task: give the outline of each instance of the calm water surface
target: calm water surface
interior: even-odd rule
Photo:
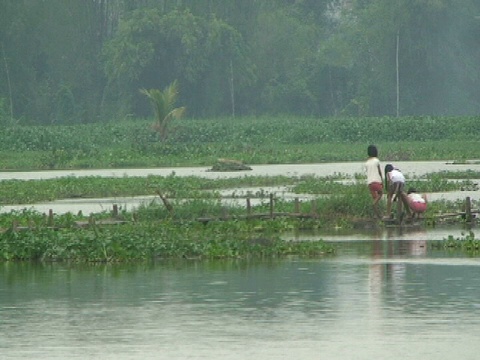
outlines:
[[[480,322],[480,259],[472,258],[431,250],[427,240],[357,240],[334,241],[338,248],[338,255],[312,259],[289,259],[273,261],[204,261],[161,262],[149,265],[85,266],[13,264],[0,264],[0,355],[7,359],[298,359],[478,359]]]
[[[26,172],[1,172],[0,180],[17,179],[21,180],[48,179],[70,176],[77,177],[91,176],[108,177],[122,177],[129,176],[142,177],[150,175],[167,176],[174,174],[178,176],[198,176],[211,179],[240,177],[247,176],[302,176],[306,175],[329,176],[336,174],[353,175],[357,173],[364,173],[364,162],[340,162],[334,163],[290,164],[251,165],[252,171],[214,172],[209,171],[210,167],[182,167],[164,168],[110,169],[57,170]],[[464,171],[469,170],[480,171],[480,161],[463,164],[453,164],[448,160],[442,161],[404,161],[394,162],[395,166],[401,169],[406,176],[419,176],[434,172],[445,171]]]

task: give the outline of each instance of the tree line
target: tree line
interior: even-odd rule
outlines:
[[[151,115],[148,100],[138,89],[162,89],[177,80],[179,89],[179,104],[186,107],[188,117],[206,117],[289,114],[299,116],[331,117],[338,116],[373,116],[472,115],[480,112],[480,3],[475,0],[464,0],[461,5],[451,0],[123,0],[0,0],[0,124],[54,124],[85,123]]]

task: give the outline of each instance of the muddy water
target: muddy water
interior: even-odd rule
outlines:
[[[88,170],[67,170],[24,172],[1,172],[0,179],[17,179],[21,180],[38,179],[45,179],[69,176],[81,177],[86,176],[115,177],[134,176],[146,176],[150,175],[167,176],[173,173],[178,176],[197,176],[214,179],[219,178],[227,178],[249,176],[276,176],[280,175],[291,176],[313,175],[318,176],[327,176],[337,174],[353,175],[357,173],[364,173],[363,162],[342,162],[338,163],[296,164],[258,165],[251,165],[252,171],[220,172],[212,172],[206,167],[159,168],[141,169],[110,169]],[[451,171],[464,171],[469,169],[477,171],[480,171],[480,163],[463,164],[455,165],[448,161],[416,161],[412,162],[395,162],[394,165],[402,170],[402,172],[408,176],[420,176],[428,173],[446,170]]]

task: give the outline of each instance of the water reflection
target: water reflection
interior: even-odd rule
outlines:
[[[461,238],[470,232],[476,233],[475,227],[457,224],[447,225],[439,225],[434,227],[426,226],[422,223],[403,226],[378,226],[370,228],[354,229],[342,229],[342,228],[331,230],[299,230],[282,234],[282,238],[286,240],[300,241],[317,240],[323,240],[331,242],[342,242],[359,240],[422,240],[426,241],[431,240],[443,240],[451,236],[455,238]]]
[[[450,255],[429,248],[427,240],[384,239],[385,234],[379,234],[379,239],[340,241],[338,255],[323,258],[258,261],[187,261],[134,265],[110,265],[88,266],[53,264],[0,264],[0,349],[3,358],[14,359],[46,358],[51,359],[244,359],[248,357],[263,359],[295,358],[300,359],[342,359],[419,359],[475,359],[478,353],[477,334],[480,329],[480,260]]]

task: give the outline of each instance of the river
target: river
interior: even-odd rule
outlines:
[[[364,162],[341,162],[335,163],[289,164],[251,165],[252,171],[212,172],[206,167],[185,167],[151,168],[105,169],[61,170],[56,170],[25,172],[1,172],[0,180],[16,179],[25,180],[46,179],[70,176],[80,177],[89,176],[112,177],[137,176],[146,176],[150,175],[167,176],[174,174],[178,176],[198,176],[211,179],[250,176],[302,176],[306,175],[327,176],[338,174],[343,174],[351,176],[357,173],[364,173]],[[395,167],[399,168],[407,176],[421,176],[429,173],[441,171],[464,171],[469,170],[480,171],[480,162],[474,161],[463,164],[454,164],[450,161],[406,161],[394,162]]]
[[[283,235],[290,240],[325,239],[338,249],[335,255],[305,259],[293,258],[268,260],[180,261],[133,264],[89,265],[71,264],[0,263],[0,357],[7,359],[206,359],[211,360],[276,359],[357,359],[477,360],[480,347],[477,336],[480,331],[480,258],[431,249],[429,241],[452,235],[462,237],[466,230],[459,226],[428,229],[413,227],[387,228],[365,232],[345,233],[341,229],[328,233],[302,232]],[[293,175],[311,174],[322,176],[331,174],[360,172],[362,164],[333,164],[260,166],[247,173],[212,173],[202,169],[164,169],[64,172],[2,173],[2,178],[26,179],[59,176],[124,176],[169,175],[173,170],[178,176],[196,175],[217,177],[255,175]],[[478,165],[452,165],[427,163],[397,164],[419,175],[433,171],[479,169]],[[115,199],[103,205],[107,210]]]
[[[0,352],[3,359],[206,359],[211,360],[276,359],[420,359],[425,360],[478,359],[480,322],[480,260],[429,249],[425,241],[392,240],[355,240],[338,243],[338,255],[321,258],[254,261],[186,261],[131,265],[0,264]]]

